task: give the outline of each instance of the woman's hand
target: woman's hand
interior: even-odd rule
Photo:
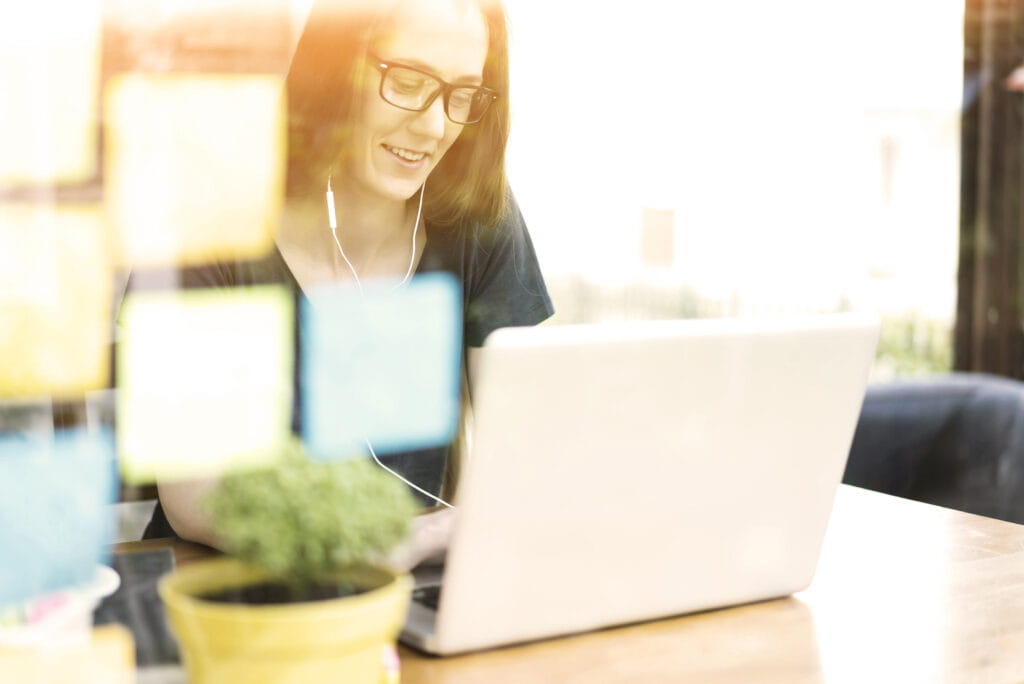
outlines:
[[[443,559],[449,543],[456,515],[455,509],[449,508],[417,516],[412,522],[410,534],[405,542],[389,555],[388,564],[396,570],[407,571],[422,563],[439,563]]]
[[[217,486],[220,481],[216,478],[170,482],[157,482],[159,497],[167,520],[177,535],[183,539],[204,544],[220,550],[221,545],[213,531],[211,520],[203,501]]]

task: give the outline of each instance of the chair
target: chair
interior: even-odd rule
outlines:
[[[983,374],[955,373],[928,379],[875,384],[868,388],[843,479],[845,483],[938,505],[1018,523],[1024,523],[1024,382]]]

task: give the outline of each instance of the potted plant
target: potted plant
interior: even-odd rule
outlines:
[[[393,572],[381,560],[403,540],[418,506],[402,483],[363,459],[323,463],[310,460],[297,444],[269,468],[226,474],[206,502],[214,528],[228,556],[189,564],[164,577],[158,588],[181,648],[183,663],[191,682],[384,682],[397,678],[393,644],[404,620],[412,584],[409,575]]]

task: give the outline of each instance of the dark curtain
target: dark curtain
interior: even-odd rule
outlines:
[[[1024,169],[1024,90],[1015,90],[1008,80],[1016,68],[1024,64],[1024,0],[966,0],[964,35],[964,96],[961,137],[961,200],[958,296],[954,340],[954,369],[984,372],[1024,379],[1024,313],[1022,305],[1024,258],[1024,221],[1021,198]]]

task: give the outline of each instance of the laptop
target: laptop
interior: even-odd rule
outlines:
[[[501,329],[492,334],[482,349],[472,391],[475,419],[472,443],[455,503],[459,512],[443,569],[421,571],[401,641],[435,655],[459,653],[786,596],[810,585],[859,414],[881,324],[875,315],[837,314],[801,318],[686,320]]]

